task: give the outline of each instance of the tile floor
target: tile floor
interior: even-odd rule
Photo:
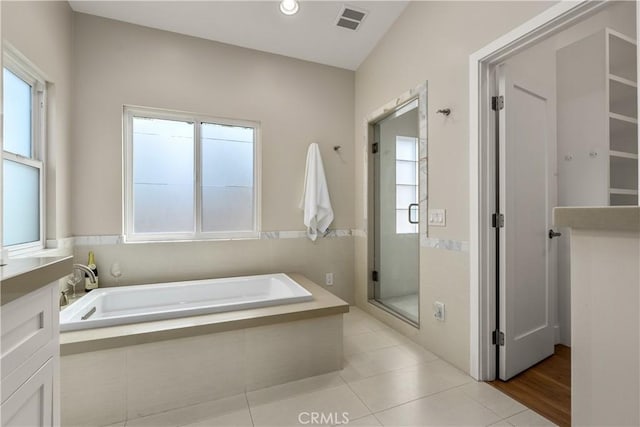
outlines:
[[[350,313],[344,316],[344,367],[342,371],[318,376],[145,417],[130,420],[117,426],[269,426],[323,425],[388,426],[551,426],[550,422],[487,384],[477,383],[465,374],[353,306]]]

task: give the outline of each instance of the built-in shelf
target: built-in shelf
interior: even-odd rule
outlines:
[[[616,82],[626,85],[632,88],[637,88],[637,83],[628,79],[627,79],[613,74],[609,74],[609,79]]]
[[[633,82],[637,81],[636,46],[635,40],[623,34],[607,28],[608,38],[608,43],[609,47],[608,51],[609,73],[613,74],[620,77]]]
[[[631,159],[638,159],[638,154],[631,153],[619,151],[611,150],[610,152],[610,156]]]
[[[614,189],[631,190],[638,191],[638,160],[637,156],[609,156],[609,187]]]
[[[638,195],[616,194],[611,193],[609,201],[611,206],[638,206]]]
[[[640,149],[638,145],[638,101],[637,48],[634,39],[609,28],[605,28],[558,50],[556,55],[558,150],[573,161],[559,162],[559,172],[564,178],[559,184],[558,199],[561,204],[574,206],[621,205],[632,205],[638,203]]]
[[[608,51],[608,66],[609,118],[609,187],[609,205],[638,205],[638,121],[637,96],[638,86],[637,81],[636,44],[633,39],[609,29],[607,33]]]
[[[638,154],[638,128],[637,124],[612,118],[609,119],[609,149],[614,152],[621,152],[633,154]]]
[[[610,188],[609,191],[610,194],[623,195],[638,195],[638,190],[623,189],[615,188]]]
[[[623,121],[630,123],[636,124],[639,122],[636,118],[624,115],[611,112],[610,111],[609,116],[610,118]]]
[[[612,113],[616,113],[625,116],[634,118],[637,117],[637,87],[635,84],[631,86],[618,80],[609,79],[609,111]]]

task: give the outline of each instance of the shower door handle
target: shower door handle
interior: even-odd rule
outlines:
[[[415,208],[419,208],[419,204],[415,203],[411,203],[413,204],[409,204],[408,209],[408,222],[411,224],[418,224],[419,222],[419,210],[417,211],[418,213],[418,215],[416,215],[416,219],[414,222],[412,219],[412,209]]]

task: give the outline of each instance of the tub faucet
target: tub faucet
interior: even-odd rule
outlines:
[[[90,282],[94,284],[96,283],[96,278],[92,270],[88,267],[82,264],[73,264],[73,270],[80,270],[85,272],[89,277]]]

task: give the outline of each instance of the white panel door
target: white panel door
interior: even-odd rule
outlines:
[[[498,84],[500,93],[504,98],[504,107],[500,112],[499,140],[500,144],[500,212],[504,214],[504,227],[500,231],[499,311],[500,317],[499,329],[504,335],[504,345],[499,346],[499,378],[505,381],[554,353],[554,334],[551,311],[551,293],[556,287],[552,282],[550,252],[556,243],[548,235],[551,224],[551,210],[555,203],[555,192],[551,188],[553,177],[551,166],[552,153],[555,149],[550,131],[549,98],[543,91],[526,82],[526,76],[511,75],[505,64],[498,67]]]

